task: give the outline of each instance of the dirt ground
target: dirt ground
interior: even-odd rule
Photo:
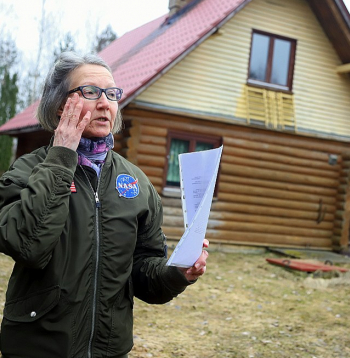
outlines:
[[[199,358],[256,358],[293,357],[324,358],[350,358],[350,322],[349,318],[350,274],[309,274],[289,270],[267,263],[266,257],[281,257],[266,250],[255,250],[226,252],[210,250],[207,273],[181,295],[165,305],[152,306],[135,299],[134,318],[134,348],[130,354],[129,358],[173,358],[178,357]],[[11,260],[0,254],[0,302],[3,306],[6,285],[12,266]],[[350,264],[337,264],[350,269]]]
[[[282,257],[268,251],[258,252],[258,254],[211,252],[208,261],[207,273],[195,284],[171,302],[162,306],[151,306],[135,300],[135,325],[134,334],[135,346],[129,357],[134,358],[156,357],[161,358],[187,357],[192,358],[221,358],[225,357],[238,358],[308,357],[309,358],[350,358],[350,323],[349,316],[350,274],[310,274],[289,270],[267,263],[266,258]]]

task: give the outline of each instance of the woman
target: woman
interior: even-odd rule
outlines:
[[[205,272],[207,253],[205,249],[194,266],[188,270],[166,266],[166,241],[161,229],[162,209],[160,198],[143,172],[113,151],[113,134],[122,127],[117,105],[123,91],[117,88],[110,69],[100,58],[92,55],[81,57],[72,53],[63,53],[47,77],[37,115],[43,128],[55,132],[50,144],[18,159],[2,177],[0,183],[0,251],[12,257],[16,261],[8,287],[1,331],[1,350],[4,357],[47,358],[126,357],[132,346],[132,318],[133,296],[150,303],[165,303],[179,294]]]

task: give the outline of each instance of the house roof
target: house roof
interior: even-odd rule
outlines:
[[[116,84],[124,90],[123,97],[120,103],[121,109],[125,106],[144,90],[183,58],[231,18],[237,12],[252,0],[194,0],[170,18],[167,14],[127,33],[113,42],[103,50],[99,54],[111,67]],[[322,1],[308,0],[326,33],[334,44],[336,50],[343,63],[350,62],[350,16],[342,0],[326,0]],[[15,135],[23,131],[38,128],[38,122],[34,115],[39,102],[37,101],[0,127],[0,132]],[[327,11],[332,8],[331,16]]]

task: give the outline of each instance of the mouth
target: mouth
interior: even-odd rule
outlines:
[[[95,120],[101,122],[109,122],[109,119],[106,117],[98,117],[100,118],[96,118]]]

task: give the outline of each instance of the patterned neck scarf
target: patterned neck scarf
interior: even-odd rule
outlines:
[[[105,161],[108,151],[114,147],[114,138],[111,132],[107,137],[100,138],[81,138],[77,149],[78,157],[78,165],[83,165],[91,167],[95,170],[98,176],[99,176],[102,165]]]

